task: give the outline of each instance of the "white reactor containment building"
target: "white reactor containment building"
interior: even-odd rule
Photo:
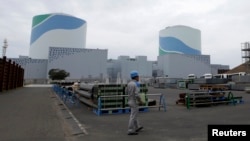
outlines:
[[[172,26],[164,28],[166,29],[160,30],[159,37],[159,55],[162,55],[172,53],[184,54],[195,55],[201,55],[201,34],[200,30],[186,26],[180,25],[176,25],[178,26]]]
[[[87,24],[84,20],[74,17],[70,15],[58,13],[53,13],[51,14],[46,14],[34,16],[32,22],[32,26],[31,37],[30,42],[29,57],[33,59],[48,59],[49,47],[56,47],[77,48],[85,48],[86,44],[86,28]]]

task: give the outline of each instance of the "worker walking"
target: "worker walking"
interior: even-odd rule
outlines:
[[[139,81],[139,75],[137,71],[131,71],[130,74],[132,80],[127,84],[126,93],[128,96],[128,104],[130,108],[131,111],[129,120],[128,129],[128,135],[137,135],[140,130],[144,128],[140,125],[140,124],[137,118],[139,111],[139,104],[143,104],[143,103],[139,95],[140,90],[139,87],[140,85],[138,81]]]

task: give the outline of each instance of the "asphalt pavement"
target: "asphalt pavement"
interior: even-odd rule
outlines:
[[[150,108],[148,112],[140,112],[139,119],[142,124],[144,128],[138,135],[128,136],[127,131],[129,117],[129,113],[121,114],[107,114],[99,116],[94,113],[91,108],[85,105],[82,105],[82,108],[71,107],[70,109],[72,112],[82,124],[85,128],[89,135],[84,136],[84,140],[91,141],[101,140],[104,141],[116,140],[123,141],[134,140],[151,141],[155,140],[160,141],[208,141],[208,125],[213,124],[222,124],[226,125],[239,124],[250,125],[250,94],[248,94],[243,91],[231,91],[234,96],[243,96],[243,102],[235,105],[231,104],[225,104],[202,107],[192,107],[188,109],[182,104],[176,104],[176,102],[179,98],[179,94],[182,93],[190,92],[190,90],[184,90],[167,88],[165,89],[160,89],[149,87],[149,94],[161,93],[165,96],[166,100],[166,113],[161,107],[160,112],[158,108]],[[151,99],[155,99],[159,101],[159,96],[148,97]]]
[[[127,131],[129,117],[129,113],[117,114],[107,114],[99,116],[93,112],[93,109],[84,104],[81,104],[77,106],[66,106],[54,92],[51,87],[24,87],[0,93],[0,141],[53,141],[78,141],[82,140],[87,141],[104,141],[117,140],[121,141],[134,140],[153,141],[151,140],[164,141],[207,141],[208,124],[250,124],[250,94],[246,93],[243,91],[231,91],[236,96],[242,96],[244,103],[236,104],[237,105],[229,104],[216,105],[205,107],[192,107],[188,110],[183,104],[175,104],[179,97],[179,93],[187,92],[190,90],[170,89],[172,88],[160,89],[149,87],[149,93],[162,93],[166,99],[166,111],[155,108],[150,108],[148,112],[139,112],[139,119],[144,128],[138,135],[128,136]],[[160,100],[158,96],[153,96],[152,99]]]
[[[67,137],[65,134],[62,119],[61,121],[56,111],[54,101],[49,92],[49,88],[43,87],[23,87],[3,92],[1,92],[0,97],[0,140],[3,141],[66,141]]]

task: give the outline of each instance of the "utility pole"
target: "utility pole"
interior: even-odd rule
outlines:
[[[3,48],[2,57],[6,56],[6,51],[8,46],[7,41],[7,39],[4,39],[4,43]]]

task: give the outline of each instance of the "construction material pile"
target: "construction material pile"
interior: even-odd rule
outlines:
[[[84,103],[96,109],[101,110],[110,110],[123,110],[127,108],[129,108],[128,105],[128,99],[126,94],[125,93],[126,84],[106,84],[98,83],[94,84],[90,83],[80,83],[79,88],[76,92],[81,97],[78,99]],[[147,106],[148,100],[147,95],[148,89],[146,84],[140,84],[140,95],[143,101],[145,101],[145,105],[140,105],[143,106]]]

